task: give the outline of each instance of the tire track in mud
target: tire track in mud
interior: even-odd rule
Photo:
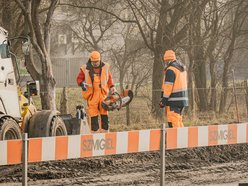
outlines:
[[[28,170],[29,184],[32,185],[105,185],[114,185],[118,184],[127,185],[133,185],[137,184],[144,185],[157,185],[159,182],[160,157],[158,152],[153,152],[151,153],[128,154],[124,155],[99,157],[97,158],[79,159],[63,161],[55,161],[30,164]],[[166,151],[165,156],[165,179],[172,184],[179,184],[184,183],[184,185],[216,183],[228,183],[239,180],[239,179],[248,177],[248,144],[242,145],[235,145],[212,147],[208,147],[192,149],[183,149],[170,151]],[[16,165],[14,166],[4,166],[0,167],[0,183],[16,183],[21,181],[21,165]]]

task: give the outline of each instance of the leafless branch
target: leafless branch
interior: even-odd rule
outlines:
[[[57,5],[62,6],[67,6],[83,9],[94,9],[105,13],[110,15],[114,17],[120,21],[124,23],[136,23],[136,20],[127,20],[123,19],[119,16],[115,14],[114,13],[101,8],[96,7],[92,6],[83,6],[77,5],[66,3],[60,3]]]

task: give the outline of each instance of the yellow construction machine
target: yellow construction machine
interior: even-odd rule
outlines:
[[[32,96],[39,95],[39,85],[38,81],[28,82],[26,85],[27,89],[24,95],[19,86],[19,77],[18,66],[15,59],[15,55],[11,52],[9,39],[7,31],[0,26],[0,140],[20,139],[22,137],[22,133],[27,132],[29,137],[38,137],[59,136],[73,134],[83,134],[90,132],[88,125],[85,111],[83,106],[77,106],[76,118],[69,114],[65,115],[60,115],[58,111],[52,110],[37,110],[32,100]],[[24,44],[26,48],[28,40],[23,37],[15,37],[24,39]]]

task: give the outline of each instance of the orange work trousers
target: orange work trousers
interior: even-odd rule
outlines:
[[[102,108],[101,103],[105,98],[107,96],[103,94],[100,87],[101,87],[101,83],[100,76],[94,74],[93,89],[93,95],[87,100],[88,104],[89,123],[91,130],[94,132],[98,131],[100,127],[100,129],[108,130],[108,112]],[[98,118],[99,114],[101,116],[100,120],[101,124],[99,127]]]
[[[182,120],[182,113],[183,107],[166,106],[167,121],[169,126],[169,128],[185,127],[184,126]]]

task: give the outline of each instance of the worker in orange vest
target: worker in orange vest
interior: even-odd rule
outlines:
[[[164,56],[164,60],[166,64],[166,66],[164,70],[164,75],[162,87],[162,94],[160,104],[159,104],[161,109],[162,108],[166,107],[167,119],[168,124],[169,128],[184,127],[182,120],[182,112],[184,108],[184,107],[188,106],[188,101],[187,80],[187,74],[185,65],[183,65],[180,61],[176,60],[175,52],[172,50],[166,50]]]
[[[82,95],[85,100],[87,100],[88,106],[89,122],[92,132],[107,132],[109,129],[108,112],[102,108],[101,103],[108,95],[110,90],[111,94],[114,94],[116,91],[110,71],[109,64],[101,62],[101,57],[99,51],[93,51],[90,55],[88,62],[80,68],[80,71],[77,77],[77,83],[82,89]],[[98,117],[100,114],[100,120],[101,124],[99,127]]]

